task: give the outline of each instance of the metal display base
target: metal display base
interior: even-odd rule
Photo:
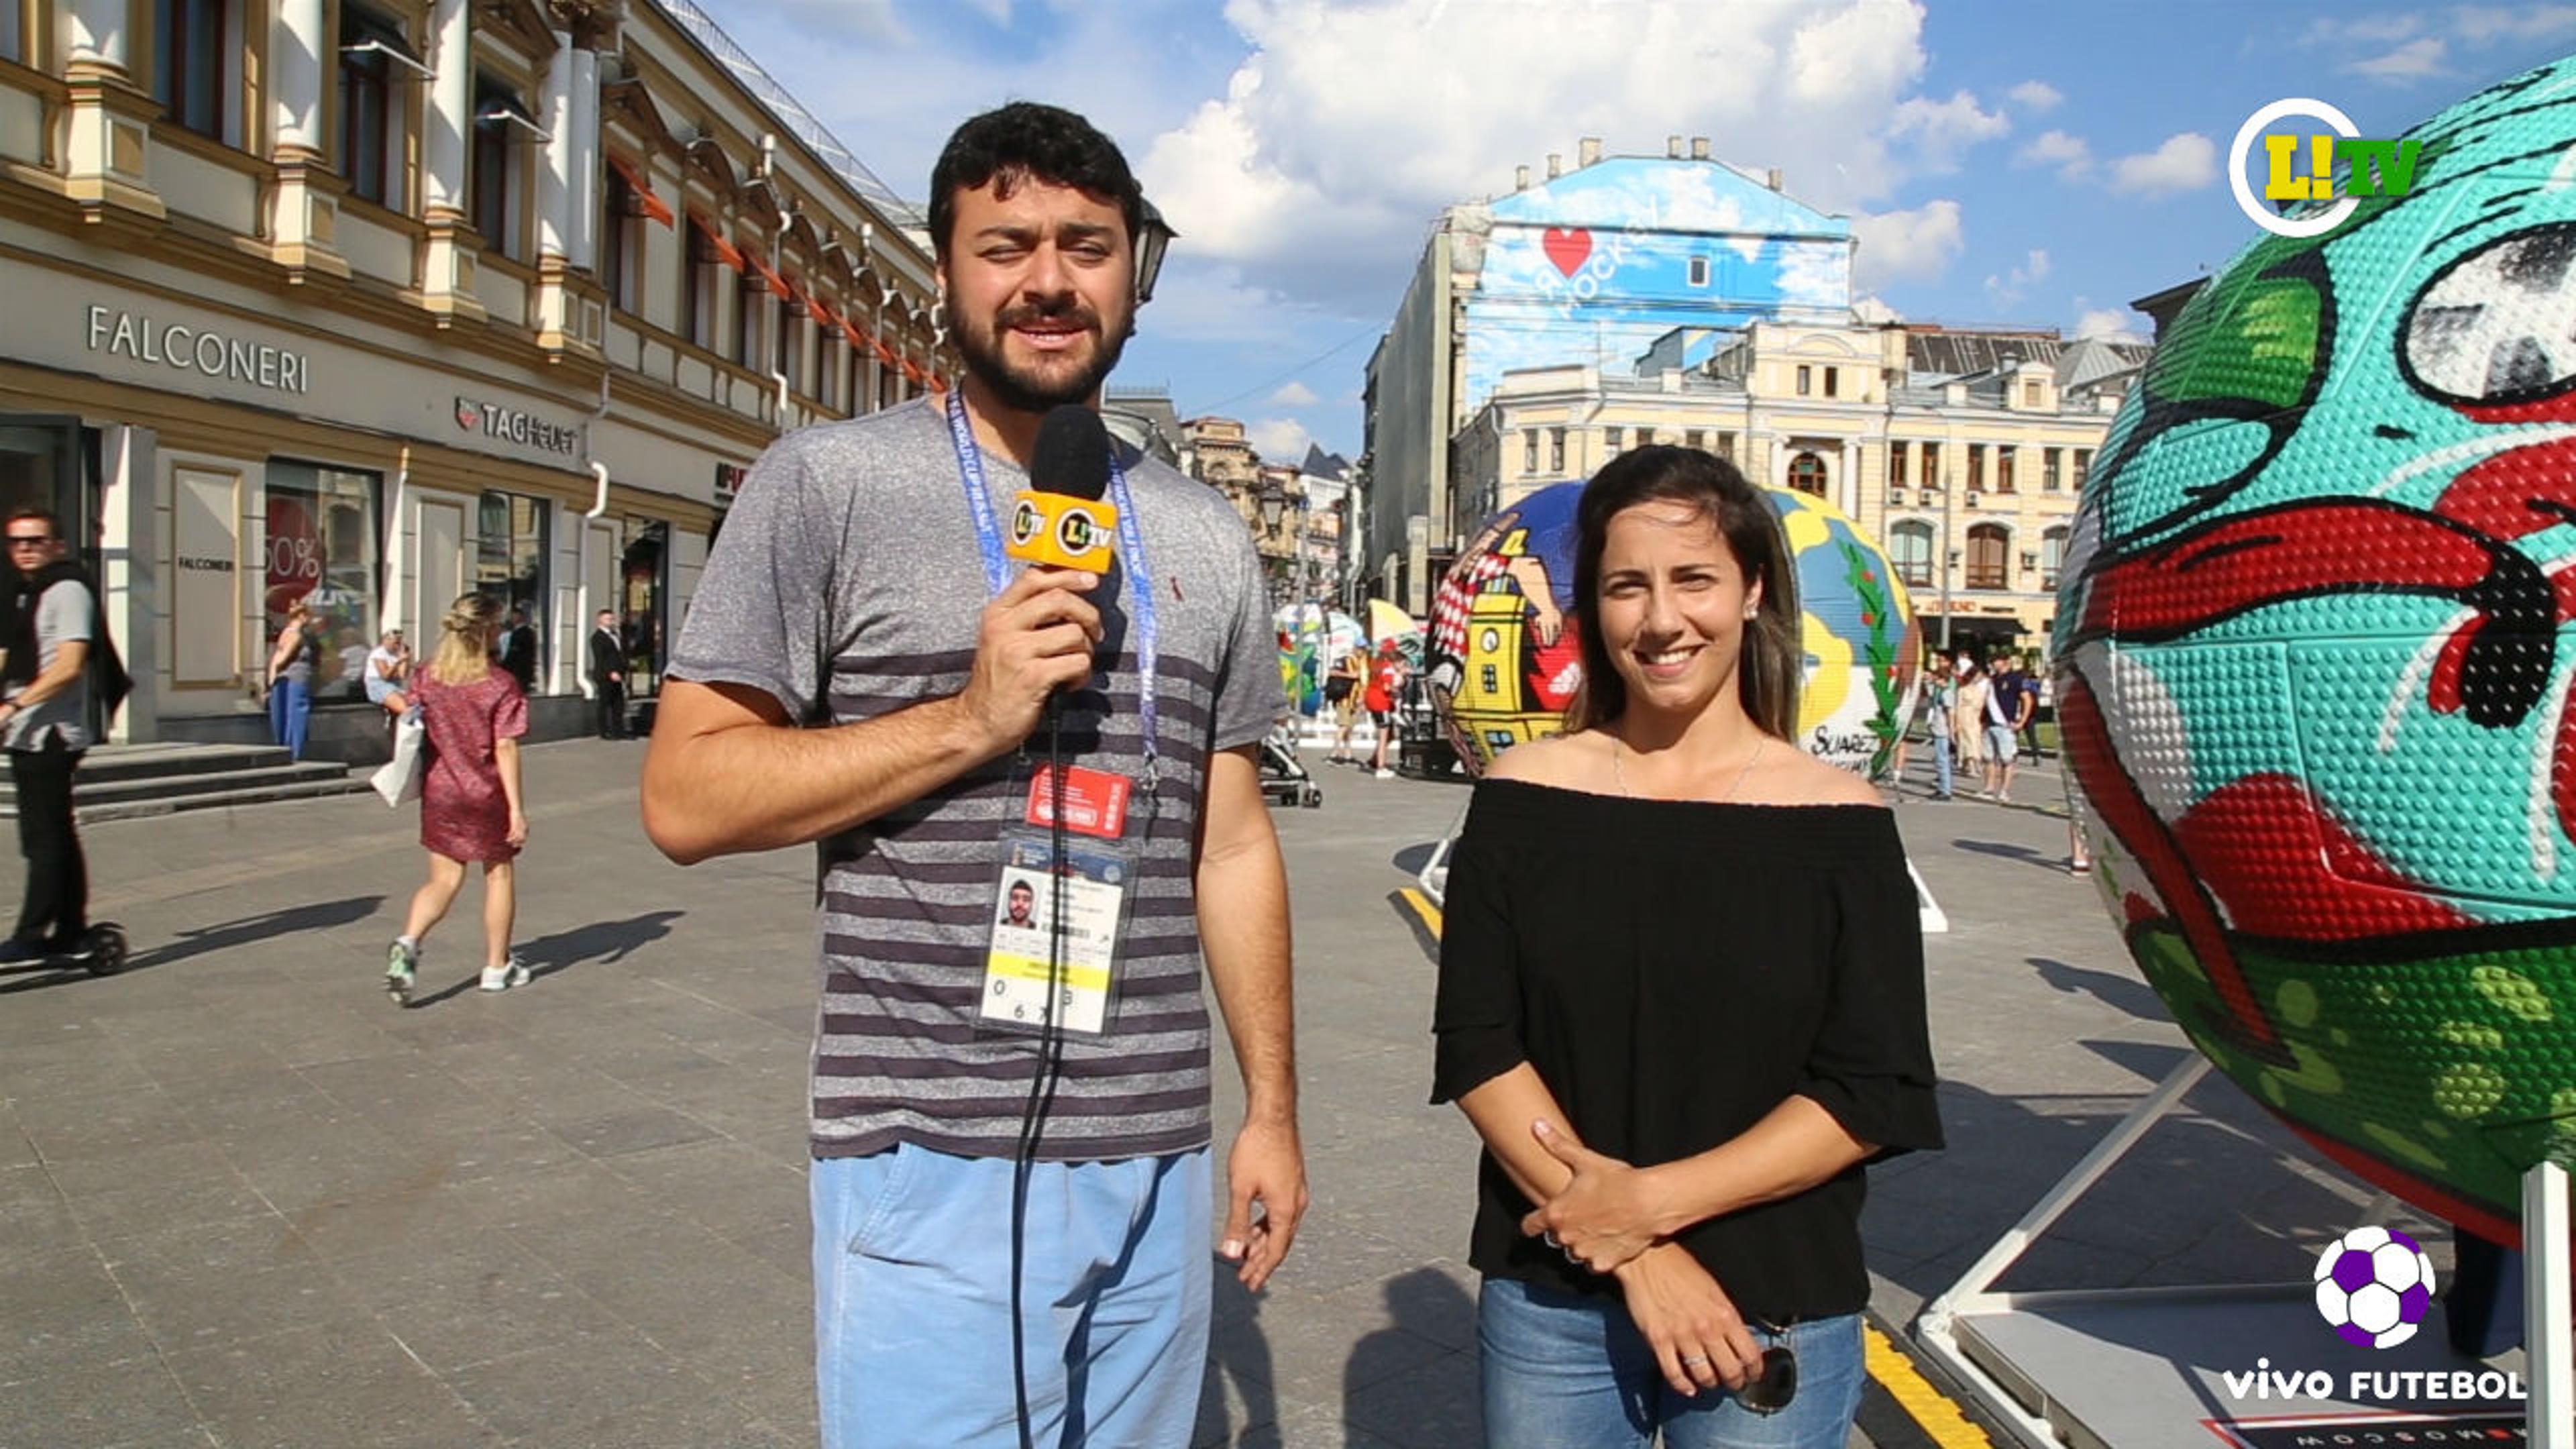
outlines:
[[[1914,1337],[2023,1442],[2041,1449],[2061,1443],[2081,1449],[2206,1449],[2230,1437],[2218,1425],[2344,1417],[2525,1415],[2530,1449],[2576,1449],[2571,1390],[2567,1175],[2546,1163],[2527,1175],[2525,1189],[2527,1351],[2489,1362],[2452,1356],[2439,1317],[2429,1318],[2409,1342],[2382,1351],[2354,1348],[2327,1331],[2315,1311],[2312,1284],[1995,1293],[1992,1284],[2207,1073],[2210,1063],[2195,1054],[2179,1065],[1945,1293],[1924,1309]],[[2529,1399],[2406,1392],[2400,1379],[2351,1395],[2352,1374],[2397,1375],[2411,1371],[2495,1375],[2517,1375]],[[2437,1443],[2426,1424],[2349,1422],[2321,1432],[2320,1445]],[[2409,1439],[2360,1437],[2370,1430],[2407,1432]],[[2321,1372],[2331,1393],[2305,1394]]]

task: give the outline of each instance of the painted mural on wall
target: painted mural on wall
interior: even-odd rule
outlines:
[[[1579,482],[1543,488],[1484,523],[1436,591],[1427,650],[1431,695],[1462,760],[1477,774],[1510,745],[1555,734],[1584,677],[1579,638],[1570,618]],[[1912,706],[1921,641],[1911,605],[1884,552],[1825,501],[1787,490],[1764,488],[1764,496],[1780,514],[1797,569],[1805,663],[1798,741],[1810,752],[1846,768],[1874,772],[1883,765]]]
[[[1480,407],[1506,371],[1567,364],[1594,365],[1624,376],[1657,339],[1685,324],[1695,328],[1740,327],[1759,320],[1824,313],[1839,322],[1851,302],[1849,227],[1717,162],[1615,157],[1490,204],[1490,232],[1462,249],[1462,263],[1478,277],[1467,295],[1462,339],[1466,381],[1461,413]]]
[[[2362,199],[2347,221],[2313,240],[2265,236],[2232,261],[2180,314],[2107,437],[2081,503],[2054,638],[2067,752],[2093,807],[2099,883],[2142,971],[2199,1049],[2333,1161],[2422,1208],[2504,1242],[2518,1242],[2518,1175],[2543,1157],[2576,1165],[2576,643],[2576,203],[2576,58],[2481,92],[2408,133],[2423,146],[2409,195]]]

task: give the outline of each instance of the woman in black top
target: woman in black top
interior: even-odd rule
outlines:
[[[1793,570],[1776,516],[1733,466],[1697,450],[1652,446],[1619,457],[1584,491],[1575,577],[1586,679],[1563,736],[1507,751],[1478,788],[1450,867],[1438,992],[1435,1100],[1457,1100],[1486,1143],[1470,1262],[1485,1276],[1479,1311],[1488,1444],[1498,1446],[1645,1444],[1839,1448],[1856,1412],[1862,1374],[1859,1314],[1870,1297],[1858,1229],[1864,1162],[1905,1149],[1939,1147],[1916,901],[1893,819],[1870,786],[1791,744],[1802,662]]]

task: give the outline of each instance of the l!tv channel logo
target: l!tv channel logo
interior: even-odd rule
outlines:
[[[2314,1301],[2322,1318],[2347,1342],[2361,1348],[2388,1349],[2411,1340],[2429,1312],[2436,1285],[2433,1263],[2418,1243],[2406,1234],[2382,1226],[2364,1226],[2348,1232],[2324,1248],[2314,1269]]]
[[[2325,101],[2289,97],[2269,103],[2250,115],[2236,134],[2227,157],[2231,188],[2241,211],[2260,228],[2285,237],[2308,238],[2327,233],[2351,216],[2362,197],[2404,197],[2416,186],[2422,151],[2421,141],[2365,139],[2346,113]],[[2309,120],[2320,128],[2305,134],[2269,133],[2272,127],[2295,119]],[[2287,203],[2332,202],[2295,217],[2282,214]],[[2260,167],[2252,165],[2258,142],[2262,152]]]

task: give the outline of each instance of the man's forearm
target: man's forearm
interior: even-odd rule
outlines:
[[[1294,1121],[1296,1109],[1291,939],[1284,867],[1274,840],[1222,854],[1211,852],[1202,858],[1196,877],[1202,944],[1210,977],[1245,1085],[1247,1121]]]
[[[60,693],[81,676],[85,661],[75,660],[67,664],[59,658],[55,665],[42,671],[12,698],[23,708],[39,703]]]
[[[812,842],[854,827],[927,794],[1001,754],[969,723],[954,697],[931,700],[873,720],[816,730],[753,723],[655,744],[643,776],[643,814],[648,835],[670,858],[687,865],[720,854],[752,852]]]

